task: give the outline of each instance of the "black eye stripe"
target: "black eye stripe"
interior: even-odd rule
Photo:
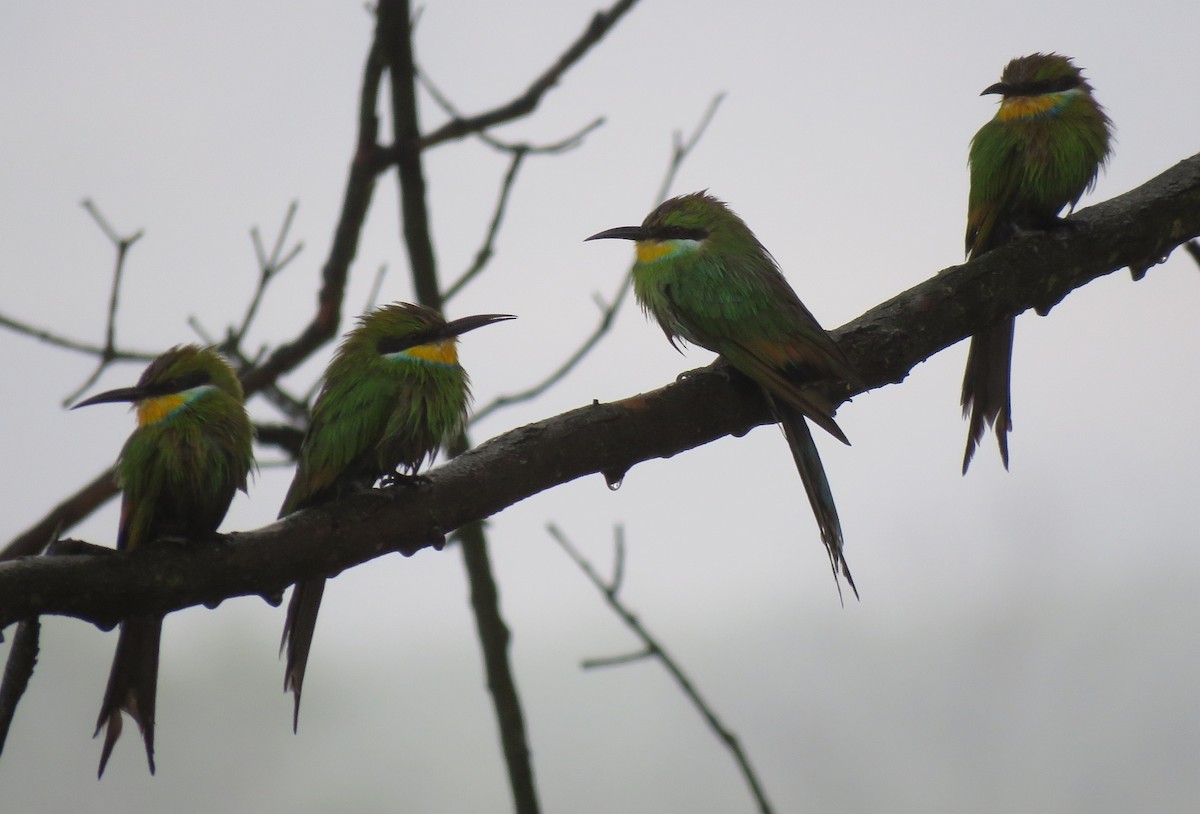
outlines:
[[[158,397],[178,393],[209,383],[211,378],[208,372],[203,370],[197,370],[185,375],[147,386],[144,389],[148,397]]]
[[[1007,86],[1004,96],[1033,96],[1062,92],[1081,86],[1081,78],[1072,76],[1067,76],[1054,79],[1017,83]]]
[[[380,339],[377,344],[377,352],[382,355],[391,354],[401,352],[410,348],[430,344],[443,338],[440,329],[432,329],[400,336],[386,336]]]
[[[685,239],[698,241],[707,238],[708,234],[706,229],[698,227],[694,228],[673,225],[655,228],[651,232],[652,237],[658,240],[662,240]]]

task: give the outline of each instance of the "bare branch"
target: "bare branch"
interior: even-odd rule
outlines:
[[[116,249],[116,255],[106,323],[105,344],[99,347],[64,339],[7,318],[2,318],[2,324],[13,329],[63,347],[92,354],[98,357],[97,366],[84,382],[63,400],[63,406],[67,406],[94,384],[107,366],[116,359],[132,358],[132,353],[118,351],[115,346],[115,324],[119,301],[119,293],[125,258],[130,247],[145,234],[141,229],[129,236],[120,236],[89,198],[80,204],[91,216]]]
[[[480,140],[498,150],[509,153],[522,152],[533,154],[556,154],[573,149],[581,144],[585,137],[604,123],[604,117],[598,117],[575,133],[570,135],[559,141],[544,145],[534,145],[527,143],[514,143],[506,142],[485,131],[474,133]],[[426,72],[418,70],[416,78],[442,110],[454,120],[462,120],[462,115],[449,99],[432,81]]]
[[[61,336],[48,330],[34,326],[0,314],[0,325],[20,334],[26,335],[50,345],[98,357],[103,355],[104,350],[102,346]],[[113,354],[113,361],[151,361],[158,354],[141,351],[128,351],[116,350]]]
[[[368,313],[374,309],[379,297],[383,282],[386,276],[387,268],[387,264],[381,264],[378,269],[372,283],[363,311],[363,313]]]
[[[753,794],[760,811],[768,814],[772,811],[765,792],[736,735],[720,721],[712,707],[701,696],[693,683],[676,661],[649,632],[636,616],[617,598],[616,591],[606,584],[588,561],[569,541],[564,534],[554,523],[547,525],[548,532],[604,596],[609,606],[646,647],[641,654],[591,662],[591,666],[622,664],[652,656],[661,663],[695,707],[718,738],[732,754]],[[623,532],[619,526],[616,533],[618,541],[623,539]]]
[[[103,216],[91,198],[84,198],[82,206],[116,247],[116,262],[113,269],[113,287],[108,298],[108,323],[104,329],[104,351],[101,363],[102,367],[112,360],[116,347],[116,307],[120,303],[121,277],[125,270],[125,258],[131,246],[141,239],[144,232],[140,229],[132,234],[121,237]],[[69,403],[75,399],[67,399],[65,403]],[[83,393],[84,388],[80,388],[78,393]]]
[[[258,531],[225,535],[225,546],[151,547],[131,554],[100,557],[40,557],[0,563],[0,627],[41,613],[64,614],[106,624],[136,613],[159,613],[245,594],[272,594],[299,580],[332,575],[391,550],[411,553],[442,542],[445,533],[489,516],[538,492],[589,474],[627,470],[638,462],[672,455],[727,435],[738,435],[773,419],[759,392],[718,362],[663,388],[608,404],[594,404],[508,432],[458,456],[429,474],[430,483],[385,502],[365,495],[301,513]],[[1001,318],[1038,306],[1047,310],[1075,289],[1123,267],[1146,265],[1200,234],[1200,153],[1122,196],[1075,213],[1076,229],[1025,237],[962,265],[947,268],[833,332],[867,390],[902,381],[916,364]],[[854,394],[842,382],[818,385],[836,402]],[[55,532],[45,529],[39,545]]]
[[[380,0],[379,11],[381,40],[386,41],[397,161],[402,234],[419,303],[442,310],[443,300],[431,239],[417,105],[416,69],[412,48],[411,17],[407,0]],[[515,810],[520,814],[537,814],[540,809],[521,703],[509,661],[510,634],[502,615],[482,523],[477,521],[456,525],[471,593],[471,605],[481,647],[488,687],[493,702]],[[464,431],[452,441],[448,453],[457,456],[471,445]],[[436,531],[432,533],[440,542],[443,533]]]
[[[600,657],[582,660],[580,664],[583,670],[620,666],[650,659],[655,657],[654,651],[648,648],[620,656]]]
[[[482,271],[492,256],[494,241],[498,233],[518,170],[527,152],[518,150],[513,152],[509,167],[502,184],[492,219],[482,245],[478,251],[471,267],[458,278],[443,294],[443,303],[449,300]]]
[[[583,33],[558,59],[554,64],[531,84],[522,95],[505,104],[491,110],[466,119],[456,118],[429,134],[420,138],[417,149],[429,148],[446,141],[458,139],[521,117],[533,111],[547,92],[558,82],[567,71],[583,58],[592,47],[602,40],[611,28],[636,4],[637,0],[619,0],[606,11],[596,13]]]
[[[229,343],[236,346],[242,342],[250,326],[260,304],[265,290],[275,275],[283,271],[300,252],[303,248],[303,243],[299,242],[284,256],[283,247],[298,207],[298,202],[294,201],[289,205],[270,256],[265,256],[258,227],[252,227],[251,236],[259,269],[259,280],[249,305],[239,328],[231,333]]]

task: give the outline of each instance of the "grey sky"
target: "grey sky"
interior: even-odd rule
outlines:
[[[1186,811],[1200,799],[1200,522],[1196,521],[1199,270],[1181,252],[1136,285],[1121,271],[1074,293],[1047,318],[1020,317],[1014,354],[1012,473],[1003,473],[990,435],[966,479],[958,475],[965,430],[957,405],[965,345],[921,364],[903,384],[856,398],[837,417],[853,448],[819,437],[863,602],[839,607],[823,550],[782,436],[774,427],[633,469],[615,494],[596,476],[520,503],[492,521],[492,545],[546,811],[750,811],[753,805],[731,761],[655,664],[581,673],[578,661],[636,645],[543,529],[553,520],[602,567],[609,565],[613,524],[624,523],[630,548],[624,597],[674,652],[743,743],[779,811]],[[1116,125],[1116,153],[1086,205],[1135,187],[1200,148],[1196,4],[1152,1],[1105,11],[1092,2],[841,4],[836,10],[779,2],[714,4],[646,1],[549,96],[536,116],[500,132],[508,140],[555,141],[603,114],[608,121],[579,151],[527,163],[490,270],[450,305],[450,316],[502,310],[521,318],[462,342],[479,403],[533,382],[592,326],[594,293],[610,296],[631,259],[628,245],[581,242],[599,229],[639,222],[652,206],[675,130],[691,128],[717,91],[729,96],[671,192],[709,188],[747,219],[813,313],[830,329],[962,258],[968,140],[997,104],[980,94],[1012,56],[1049,49],[1075,56]],[[305,252],[266,297],[253,342],[290,338],[310,318],[352,151],[359,81],[373,22],[358,3],[15,3],[0,5],[0,222],[5,233],[0,311],[88,340],[101,339],[113,252],[77,203],[91,196],[120,231],[147,230],[128,261],[118,336],[122,345],[155,352],[193,338],[188,315],[216,334],[240,317],[256,279],[248,227],[272,235],[292,199]],[[331,582],[315,641],[297,737],[276,651],[284,612],[249,599],[172,615],[164,628],[155,778],[129,726],[100,784],[91,732],[116,638],[72,620],[48,619],[39,668],[0,762],[0,806],[6,811],[507,811],[510,804],[456,550],[375,561]],[[117,407],[65,413],[59,402],[89,374],[91,360],[0,331],[8,384],[0,395],[8,471],[0,538],[6,541],[113,460],[134,422]],[[596,3],[428,3],[417,27],[420,64],[462,110],[477,111],[518,94],[580,32]],[[473,431],[477,440],[569,408],[657,387],[712,357],[695,348],[681,358],[631,306],[596,353],[546,399],[496,414]],[[429,154],[430,197],[442,279],[454,279],[475,255],[506,161],[474,141]],[[381,178],[348,295],[347,316],[364,304],[376,267],[389,264],[383,299],[412,299],[397,234],[395,176]],[[265,467],[224,528],[254,528],[275,518],[291,469]],[[71,533],[102,544],[115,538],[115,503]],[[287,380],[299,392],[318,376],[330,349]],[[132,382],[139,367],[112,370],[95,389]],[[426,104],[427,129],[443,118]]]

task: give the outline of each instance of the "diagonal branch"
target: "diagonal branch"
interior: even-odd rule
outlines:
[[[298,580],[332,575],[393,550],[409,554],[442,542],[445,533],[500,512],[509,505],[557,485],[594,473],[623,471],[641,461],[670,456],[727,435],[738,435],[772,419],[760,395],[718,363],[661,389],[608,404],[591,405],[504,433],[431,472],[428,483],[387,501],[363,495],[302,513],[255,531],[225,535],[223,544],[193,547],[155,546],[126,555],[33,557],[0,564],[0,627],[42,613],[70,615],[106,625],[134,613],[159,613],[242,595],[274,595]],[[1127,194],[1076,213],[1077,229],[1024,238],[965,264],[949,268],[867,312],[834,333],[868,390],[902,381],[916,364],[1002,317],[1035,307],[1050,308],[1078,286],[1127,266],[1146,268],[1200,233],[1200,158],[1198,154]],[[829,383],[826,388],[840,399],[850,395],[842,384]]]
[[[597,12],[584,31],[551,66],[528,87],[524,93],[507,103],[491,110],[468,118],[454,118],[433,132],[420,138],[417,149],[429,148],[444,142],[458,139],[519,118],[533,111],[547,92],[554,87],[566,72],[583,58],[592,47],[599,43],[624,15],[636,4],[637,0],[619,0],[606,11]]]
[[[737,737],[720,719],[676,661],[617,596],[617,580],[607,585],[591,564],[571,543],[557,526],[552,523],[547,526],[547,531],[601,593],[610,607],[643,643],[644,650],[634,655],[584,663],[584,667],[609,666],[653,657],[660,662],[704,719],[712,731],[731,753],[749,787],[761,813],[769,814],[772,810],[761,783]],[[618,550],[623,550],[623,530],[618,526],[615,536]]]
[[[509,198],[519,169],[528,151],[517,150],[512,153],[509,167],[503,180],[494,211],[483,244],[477,252],[472,265],[453,283],[445,291],[442,298],[444,302],[449,301],[468,283],[483,271],[493,254],[493,246],[504,216]]]

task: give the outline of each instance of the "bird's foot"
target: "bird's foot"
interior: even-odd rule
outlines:
[[[430,485],[432,481],[425,475],[403,473],[397,470],[386,474],[380,479],[381,489],[394,492],[400,489],[406,489],[417,488]]]

